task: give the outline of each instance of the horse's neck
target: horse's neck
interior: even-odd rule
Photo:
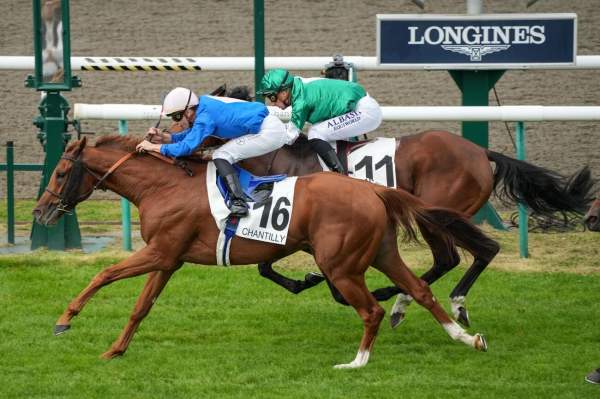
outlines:
[[[104,181],[101,186],[127,199],[137,206],[148,193],[155,193],[174,179],[173,173],[176,168],[169,164],[160,165],[159,161],[154,159],[147,155],[140,155],[136,154],[129,158],[108,176]],[[112,166],[128,153],[124,151],[101,151],[94,148],[85,159],[86,165],[99,176],[103,176]]]

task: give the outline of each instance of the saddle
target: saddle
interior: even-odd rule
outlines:
[[[256,176],[247,171],[236,164],[232,165],[238,174],[241,187],[248,200],[252,202],[261,203],[270,196],[273,189],[273,183],[284,180],[287,176],[286,174],[273,175],[269,176]],[[217,186],[226,203],[229,199],[229,193],[226,187],[224,180],[221,176],[217,176]]]

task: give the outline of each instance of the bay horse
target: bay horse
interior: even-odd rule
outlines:
[[[590,192],[594,183],[588,168],[584,168],[567,178],[553,171],[527,163],[481,147],[459,136],[446,131],[437,130],[396,138],[395,162],[396,186],[418,197],[425,203],[454,210],[471,217],[484,206],[494,193],[505,204],[523,203],[532,211],[549,219],[556,218],[556,212],[582,214],[591,199]],[[285,174],[292,176],[301,176],[323,170],[315,153],[310,148],[304,135],[291,146],[285,146],[274,152],[240,162],[241,166],[256,175]],[[470,251],[475,259],[450,294],[450,303],[454,317],[465,326],[469,326],[470,322],[466,306],[466,296],[477,279],[494,257]],[[423,237],[433,251],[433,266],[420,277],[431,285],[460,263],[460,255],[455,249],[447,256],[444,243],[425,226],[420,226]],[[270,261],[258,264],[259,274],[296,294],[323,281],[323,277],[313,273],[306,274],[304,281],[289,279],[274,270]],[[406,308],[413,299],[399,287],[392,286],[372,291],[378,301],[386,300],[398,294],[389,319],[393,328],[404,320]],[[238,87],[227,94],[243,100],[251,100],[247,90],[242,90]],[[347,304],[330,283],[334,298],[341,304]],[[176,133],[186,127],[175,122],[168,130]],[[226,94],[224,89],[218,95]],[[495,163],[495,171],[490,164]]]
[[[591,205],[589,209],[584,216],[583,222],[587,228],[591,231],[597,232],[600,231],[600,192],[598,192],[595,199]]]
[[[427,309],[453,339],[483,351],[488,347],[481,334],[470,335],[449,317],[433,296],[427,284],[412,273],[399,256],[397,241],[397,226],[403,230],[408,240],[416,240],[416,225],[437,233],[440,240],[447,243],[456,242],[466,247],[479,246],[495,253],[499,246],[457,212],[425,206],[422,201],[408,193],[331,173],[319,173],[298,178],[295,187],[295,200],[286,244],[280,245],[234,237],[231,245],[230,264],[247,264],[279,259],[299,250],[311,252],[320,270],[362,318],[364,328],[357,355],[351,363],[337,364],[336,368],[352,368],[366,366],[384,311],[365,286],[364,274],[369,265],[375,267]],[[80,202],[88,198],[96,188],[108,189],[126,198],[139,208],[142,238],[147,245],[124,260],[99,272],[78,296],[72,300],[55,324],[54,333],[58,335],[70,329],[72,320],[99,289],[117,280],[147,274],[148,278],[125,329],[102,357],[111,358],[124,354],[136,330],[173,274],[186,262],[202,264],[216,264],[216,248],[219,232],[211,214],[206,185],[207,162],[193,162],[187,167],[195,173],[192,178],[178,168],[148,155],[134,153],[139,140],[131,137],[108,136],[98,139],[94,146],[87,146],[86,138],[73,142],[67,147],[33,213],[37,222],[46,225],[55,224],[61,215],[72,210]]]

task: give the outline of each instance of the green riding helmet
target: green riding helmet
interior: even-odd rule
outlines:
[[[261,88],[258,92],[259,95],[263,95],[267,96],[271,95],[275,95],[281,91],[287,89],[291,87],[293,83],[293,76],[287,70],[283,69],[275,69],[267,72],[263,77],[261,81]]]

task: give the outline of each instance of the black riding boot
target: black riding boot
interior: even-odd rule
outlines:
[[[323,160],[328,167],[333,171],[341,174],[345,174],[344,168],[336,153],[327,142],[321,139],[310,139],[309,142],[311,147]]]
[[[217,169],[218,174],[224,179],[230,195],[230,201],[229,208],[233,216],[243,217],[248,215],[248,206],[245,200],[245,194],[244,194],[240,184],[239,179],[232,165],[227,161],[223,159],[213,159],[214,163]]]

